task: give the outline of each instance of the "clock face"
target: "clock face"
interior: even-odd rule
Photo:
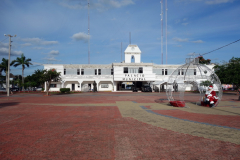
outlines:
[[[132,52],[134,50],[136,49],[133,47],[131,47]]]

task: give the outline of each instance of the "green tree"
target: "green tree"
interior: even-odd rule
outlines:
[[[200,83],[200,86],[207,86],[214,85],[209,81],[204,81]]]
[[[207,60],[202,57],[204,56],[200,56],[198,57],[199,59],[199,63],[202,64],[207,64],[207,65],[211,63],[211,61],[212,60],[208,59]]]
[[[22,84],[24,84],[24,70],[26,67],[26,66],[28,67],[33,64],[30,62],[32,60],[28,58],[27,60],[26,58],[23,53],[20,58],[18,56],[17,59],[12,62],[14,66],[14,67],[21,66],[22,66]]]
[[[6,74],[6,82],[5,80],[6,84],[6,90],[7,88],[7,82],[8,68],[8,59],[2,58],[2,61],[0,65],[0,72],[4,71]],[[11,62],[10,65],[11,67],[13,64],[13,62]]]
[[[44,87],[44,81],[45,83],[44,76],[45,71],[43,70],[37,69],[39,70],[35,70],[34,74],[31,76],[33,76],[35,81],[37,83],[37,87],[38,86]]]
[[[49,95],[49,91],[51,84],[52,81],[58,81],[62,78],[60,78],[61,73],[60,72],[56,72],[56,70],[54,69],[50,69],[52,70],[44,70],[43,79],[46,83],[46,87],[47,95]]]
[[[37,87],[38,86],[36,81],[37,79],[32,75],[30,75],[25,78],[25,82],[24,85],[28,87],[31,87],[32,90],[32,87]]]
[[[234,58],[230,59],[228,63],[220,64],[219,64],[214,67],[215,71],[215,72],[221,81],[223,83],[228,84],[232,84],[236,85],[236,88],[239,93],[239,97],[238,100],[240,100],[240,68],[240,58],[238,58],[232,57]]]

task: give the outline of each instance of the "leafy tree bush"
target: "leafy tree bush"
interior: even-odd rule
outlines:
[[[70,93],[70,88],[61,88],[60,91],[62,93]]]
[[[62,78],[60,78],[61,73],[60,72],[56,72],[56,71],[55,69],[52,69],[48,70],[44,70],[43,77],[42,75],[42,80],[46,82],[46,87],[47,95],[49,95],[49,91],[50,87],[52,81],[58,81]]]
[[[211,63],[211,60],[209,59],[204,59],[203,56],[199,56],[198,59],[199,57],[199,63],[202,64],[207,64],[207,65]]]
[[[236,88],[239,93],[239,97],[238,100],[240,100],[240,68],[240,58],[238,58],[232,57],[234,58],[230,59],[228,63],[220,64],[219,64],[214,67],[215,71],[215,72],[221,81],[221,83],[229,84],[233,84],[236,85]]]
[[[200,83],[200,86],[207,86],[214,85],[209,81],[204,81]]]

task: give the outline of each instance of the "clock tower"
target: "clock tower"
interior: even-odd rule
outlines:
[[[141,63],[141,51],[137,45],[130,44],[126,49],[124,53],[125,53],[125,63]]]

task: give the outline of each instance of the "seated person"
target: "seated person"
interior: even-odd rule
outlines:
[[[211,84],[208,88],[208,89],[205,94],[206,99],[205,103],[210,105],[210,107],[213,107],[216,102],[217,102],[218,98],[216,95],[216,93],[213,89],[213,87]]]

